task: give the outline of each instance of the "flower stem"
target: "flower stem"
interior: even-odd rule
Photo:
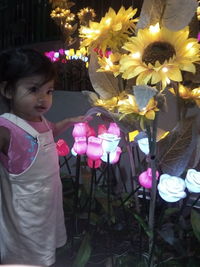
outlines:
[[[150,166],[152,170],[152,185],[150,202],[149,215],[149,229],[151,233],[151,235],[149,238],[149,266],[152,267],[154,263],[154,231],[155,211],[156,198],[157,190],[156,171],[156,141],[157,129],[158,117],[158,113],[156,113],[156,116],[153,122],[152,132],[151,136],[150,147]]]

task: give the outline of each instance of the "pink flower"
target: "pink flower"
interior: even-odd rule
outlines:
[[[103,124],[99,124],[98,127],[98,135],[100,135],[107,132],[107,129],[105,125]]]
[[[101,159],[93,160],[89,158],[87,158],[87,163],[90,168],[99,168],[100,167],[102,162]]]
[[[86,125],[86,123],[75,123],[74,126],[72,133],[72,134],[74,138],[79,137],[86,137],[86,128],[87,130]]]
[[[75,137],[75,142],[73,146],[73,150],[78,154],[81,155],[86,153],[87,147],[86,137]]]
[[[95,160],[100,159],[103,154],[102,141],[102,139],[92,136],[91,135],[88,139],[88,142],[87,149],[86,153],[88,157],[89,158],[93,160]]]
[[[66,142],[62,139],[59,139],[56,144],[57,151],[59,156],[66,156],[69,152],[69,147]]]
[[[86,124],[86,136],[88,137],[92,136],[96,136],[96,134],[94,128],[92,127],[87,123]]]
[[[110,123],[109,127],[107,131],[109,133],[111,133],[118,136],[119,138],[120,134],[120,129],[116,123]]]
[[[146,171],[142,172],[139,176],[139,181],[140,185],[144,187],[145,188],[150,189],[152,186],[152,169],[150,168],[149,167]],[[159,176],[159,172],[157,171],[156,171],[156,178],[157,180]]]

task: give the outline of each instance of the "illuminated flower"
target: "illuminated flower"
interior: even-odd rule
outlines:
[[[93,160],[97,160],[100,159],[103,154],[102,141],[102,139],[92,136],[91,135],[88,139],[88,142],[86,154],[88,157],[89,158]]]
[[[155,116],[155,112],[159,110],[157,107],[157,101],[153,98],[151,98],[146,106],[146,107],[141,110],[139,108],[136,102],[135,96],[130,94],[125,94],[127,93],[123,92],[118,96],[116,96],[109,99],[103,100],[105,99],[99,99],[93,104],[96,106],[100,106],[110,111],[116,112],[116,111],[122,114],[120,118],[120,119],[129,114],[134,114],[138,115],[143,116],[150,120],[154,120]]]
[[[87,158],[87,165],[91,168],[95,168],[95,169],[100,167],[102,162],[101,159],[95,160],[93,160],[89,158]]]
[[[160,177],[159,183],[158,186],[159,196],[160,194],[161,198],[168,202],[175,202],[180,200],[181,199],[186,197],[185,189],[186,187],[185,182],[184,180],[180,178],[175,176],[171,176],[167,174],[162,174]]]
[[[66,140],[60,139],[59,139],[56,144],[57,151],[59,156],[66,156],[69,152],[69,148],[66,142],[64,141]]]
[[[91,19],[91,22],[96,16],[94,9],[92,9],[88,7],[81,9],[77,14],[78,17],[80,21],[80,24],[84,24],[84,25],[88,23]]]
[[[96,71],[99,72],[111,72],[113,73],[115,77],[121,72],[119,72],[120,64],[119,66],[119,61],[121,58],[121,54],[119,53],[111,53],[107,58],[106,56],[100,57],[98,58],[98,62],[100,66],[100,68]]]
[[[51,18],[55,20],[58,23],[65,24],[66,22],[70,22],[74,20],[75,16],[69,9],[66,9],[58,7],[56,9],[52,10],[51,15],[50,13]]]
[[[144,154],[148,155],[150,151],[149,150],[149,142],[148,137],[143,137],[145,138],[142,138],[137,141],[138,143],[138,145],[140,149]]]
[[[148,169],[140,174],[138,180],[139,178],[139,181],[140,185],[144,187],[145,188],[149,189],[152,188],[152,170],[153,169],[149,168]],[[156,171],[156,179],[158,179],[159,175],[159,173],[160,172]]]
[[[110,111],[114,111],[117,107],[119,99],[119,96],[114,96],[116,97],[113,97],[109,99],[103,100],[105,99],[97,99],[95,103],[93,104],[96,106],[100,106]]]
[[[136,102],[135,96],[133,95],[127,94],[127,99],[122,100],[118,101],[118,111],[123,114],[122,116],[134,113],[145,117],[150,120],[154,120],[155,116],[155,112],[159,110],[157,107],[157,101],[154,100],[154,98],[151,98],[148,103],[146,107],[141,110],[139,108]]]
[[[133,19],[133,17],[136,13],[137,9],[133,9],[130,6],[126,11],[124,7],[121,7],[117,14],[111,7],[99,23],[90,21],[89,23],[89,27],[82,26],[80,29],[80,36],[83,40],[81,46],[85,46],[91,48],[100,48],[103,52],[108,48],[114,51],[119,49],[124,43],[127,39],[131,31],[133,31],[135,27],[135,23],[138,19]]]
[[[115,136],[120,136],[120,129],[116,123],[111,122],[109,125],[107,132],[113,134],[117,135]]]
[[[186,185],[186,186],[190,192],[196,193],[200,193],[200,172],[199,172],[194,169],[189,169],[187,172],[185,181]]]
[[[75,137],[75,141],[73,147],[73,151],[80,155],[85,154],[87,149],[87,144],[86,137]],[[71,152],[73,153],[72,150]]]
[[[109,162],[110,164],[114,164],[118,162],[122,151],[120,147],[118,146],[115,148],[117,149],[109,153]],[[108,160],[108,154],[106,153],[105,152],[101,158],[102,161],[107,162]]]
[[[179,96],[185,100],[190,100],[194,101],[199,108],[200,108],[200,87],[193,89],[191,89],[182,85],[183,84],[179,84],[178,92]],[[175,94],[175,92],[173,88],[168,89],[174,94]]]
[[[74,138],[77,137],[86,137],[87,131],[87,124],[84,122],[80,122],[82,123],[75,123],[74,126],[72,133],[72,134]]]
[[[109,153],[115,151],[119,143],[121,138],[114,134],[110,133],[104,133],[100,135],[98,135],[98,138],[102,139],[102,147],[104,152]]]
[[[128,42],[124,44],[123,48],[131,53],[127,55],[123,55],[120,61],[121,66],[120,70],[124,79],[130,79],[137,76],[136,83],[138,85],[151,84],[155,84],[162,81],[162,89],[164,89],[171,80],[179,82],[182,81],[182,76],[181,71],[186,71],[195,73],[196,69],[194,63],[200,60],[200,46],[196,38],[188,38],[189,32],[189,27],[186,27],[180,31],[174,32],[164,27],[160,28],[158,23],[154,26],[150,26],[149,28],[139,29],[136,37],[131,37]]]

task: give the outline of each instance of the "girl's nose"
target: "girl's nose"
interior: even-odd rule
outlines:
[[[39,102],[43,102],[47,101],[47,95],[43,93],[41,93],[40,95],[39,93],[38,100]]]

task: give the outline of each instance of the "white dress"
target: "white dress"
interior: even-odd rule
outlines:
[[[38,150],[32,163],[26,170],[19,174],[8,173],[6,169],[0,164],[0,240],[1,264],[23,264],[49,266],[55,262],[55,248],[62,246],[66,243],[66,232],[64,222],[64,218],[62,202],[62,188],[59,171],[58,157],[55,144],[51,130],[44,133],[39,133],[27,123],[23,120],[15,115],[6,113],[1,115],[20,127],[35,138],[37,138],[38,144]]]

